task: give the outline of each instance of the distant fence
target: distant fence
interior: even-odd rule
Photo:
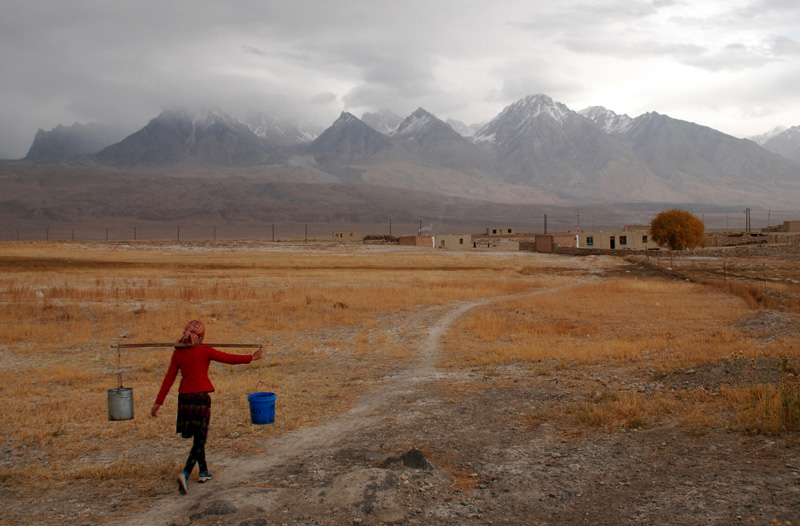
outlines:
[[[49,226],[18,224],[0,224],[0,241],[104,241],[206,241],[240,239],[256,239],[266,241],[287,241],[333,239],[333,231],[358,230],[362,236],[377,235],[405,236],[418,234],[421,229],[427,234],[433,230],[465,233],[475,229],[469,225],[449,225],[445,227],[438,225],[432,229],[429,223],[355,223],[275,223],[241,225],[227,223],[195,225],[183,225],[167,223],[121,224],[72,224],[56,223]]]

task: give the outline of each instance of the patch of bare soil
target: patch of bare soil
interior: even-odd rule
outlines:
[[[725,385],[732,386],[739,386],[765,384],[777,385],[797,375],[787,362],[778,358],[760,357],[756,358],[744,358],[724,359],[717,363],[675,371],[661,381],[673,389],[689,389],[702,388],[711,393],[718,393],[720,388]]]
[[[758,312],[747,318],[741,320],[738,324],[738,328],[755,336],[761,341],[765,342],[781,338],[790,337],[800,333],[800,316],[791,314],[764,310]]]

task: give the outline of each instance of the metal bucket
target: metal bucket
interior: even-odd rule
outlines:
[[[108,417],[110,421],[128,420],[133,418],[133,399],[132,388],[119,387],[119,388],[108,390]]]

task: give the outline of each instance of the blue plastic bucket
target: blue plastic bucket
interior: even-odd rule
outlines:
[[[254,425],[274,424],[275,412],[276,393],[268,392],[251,393],[248,397],[250,407],[251,421]]]

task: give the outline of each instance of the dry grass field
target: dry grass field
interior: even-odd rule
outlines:
[[[268,444],[348,413],[363,395],[376,392],[420,357],[419,346],[429,317],[461,305],[463,310],[442,328],[440,349],[432,358],[441,376],[436,392],[455,405],[468,396],[500,392],[511,400],[517,385],[569,389],[569,394],[538,405],[520,404],[514,430],[532,437],[549,428],[563,440],[581,441],[667,427],[692,442],[721,431],[744,442],[753,436],[770,437],[797,449],[800,426],[800,316],[795,302],[800,294],[790,278],[768,286],[779,289],[784,302],[766,305],[727,288],[672,278],[613,257],[574,258],[505,252],[456,252],[394,247],[326,244],[290,245],[228,241],[219,243],[6,243],[0,246],[0,391],[3,418],[0,430],[0,499],[3,524],[122,523],[171,495],[189,444],[173,434],[177,382],[158,418],[148,415],[172,353],[169,348],[117,349],[118,343],[175,342],[187,320],[204,320],[208,342],[263,344],[266,359],[243,366],[212,365],[213,415],[208,449],[212,471],[215,459],[270,454]],[[461,452],[430,444],[424,452],[447,466],[453,492],[479,491]],[[278,393],[277,422],[268,426],[250,425],[246,395],[259,390]],[[134,389],[135,419],[108,422],[106,391],[119,385]],[[352,524],[352,517],[319,519],[306,509],[296,524]],[[782,524],[798,517],[798,508],[783,514],[763,511]],[[787,276],[800,276],[797,261],[777,264]],[[192,524],[240,524],[206,516],[193,518]],[[760,262],[741,262],[740,274],[751,272],[757,280]],[[408,444],[398,436],[386,447],[399,449]],[[283,479],[274,488],[293,487]]]

